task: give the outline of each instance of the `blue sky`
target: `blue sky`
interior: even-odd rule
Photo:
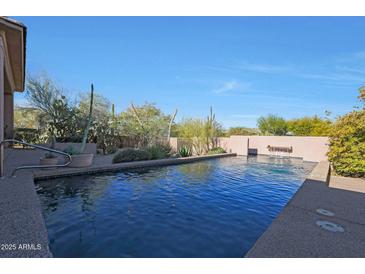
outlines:
[[[358,88],[365,83],[365,17],[137,17],[15,17],[28,26],[27,47],[27,73],[35,74],[45,71],[67,90],[70,97],[89,90],[90,82],[94,83],[96,90],[114,103],[118,112],[125,109],[132,101],[137,104],[153,102],[167,113],[172,113],[175,108],[179,109],[177,120],[189,117],[205,117],[212,105],[218,119],[225,127],[236,126],[255,127],[258,116],[271,113],[290,118],[316,114],[323,116],[326,109],[336,116],[351,111],[355,105],[359,105],[357,98]],[[24,104],[24,97],[18,94],[16,98],[16,104]]]

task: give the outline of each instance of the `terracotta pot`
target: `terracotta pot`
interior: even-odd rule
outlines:
[[[94,154],[90,153],[92,154],[85,154],[71,155],[72,162],[67,166],[72,167],[87,167],[92,165]],[[66,160],[68,159],[67,157]]]
[[[40,161],[40,165],[57,165],[58,163],[58,158],[56,157],[54,158],[41,158]]]

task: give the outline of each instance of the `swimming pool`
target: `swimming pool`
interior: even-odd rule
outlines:
[[[50,247],[54,257],[225,257],[243,257],[290,199],[316,164],[297,159],[285,159],[263,156],[256,157],[229,157],[181,165],[125,171],[117,173],[81,176],[50,180],[37,183],[37,191],[40,198],[48,231]]]

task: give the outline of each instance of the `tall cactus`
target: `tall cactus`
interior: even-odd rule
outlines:
[[[206,146],[208,151],[210,150],[210,146],[211,144],[213,148],[214,147],[215,127],[215,114],[213,113],[213,109],[211,105],[210,109],[210,113],[208,117],[207,116],[206,127]]]
[[[89,113],[87,121],[87,124],[84,130],[83,138],[82,143],[80,150],[80,153],[82,153],[85,151],[87,140],[88,135],[92,120],[93,103],[94,97],[94,87],[92,83],[91,86],[90,103]]]
[[[112,118],[114,121],[115,115],[115,106],[113,102],[112,107]]]

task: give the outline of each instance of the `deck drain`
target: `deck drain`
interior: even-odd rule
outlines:
[[[343,227],[337,224],[330,222],[326,221],[322,221],[320,220],[316,222],[317,225],[323,229],[332,232],[341,232],[341,233],[345,231]]]
[[[324,209],[318,209],[315,211],[319,214],[330,217],[332,217],[336,215],[332,212],[328,210]]]

